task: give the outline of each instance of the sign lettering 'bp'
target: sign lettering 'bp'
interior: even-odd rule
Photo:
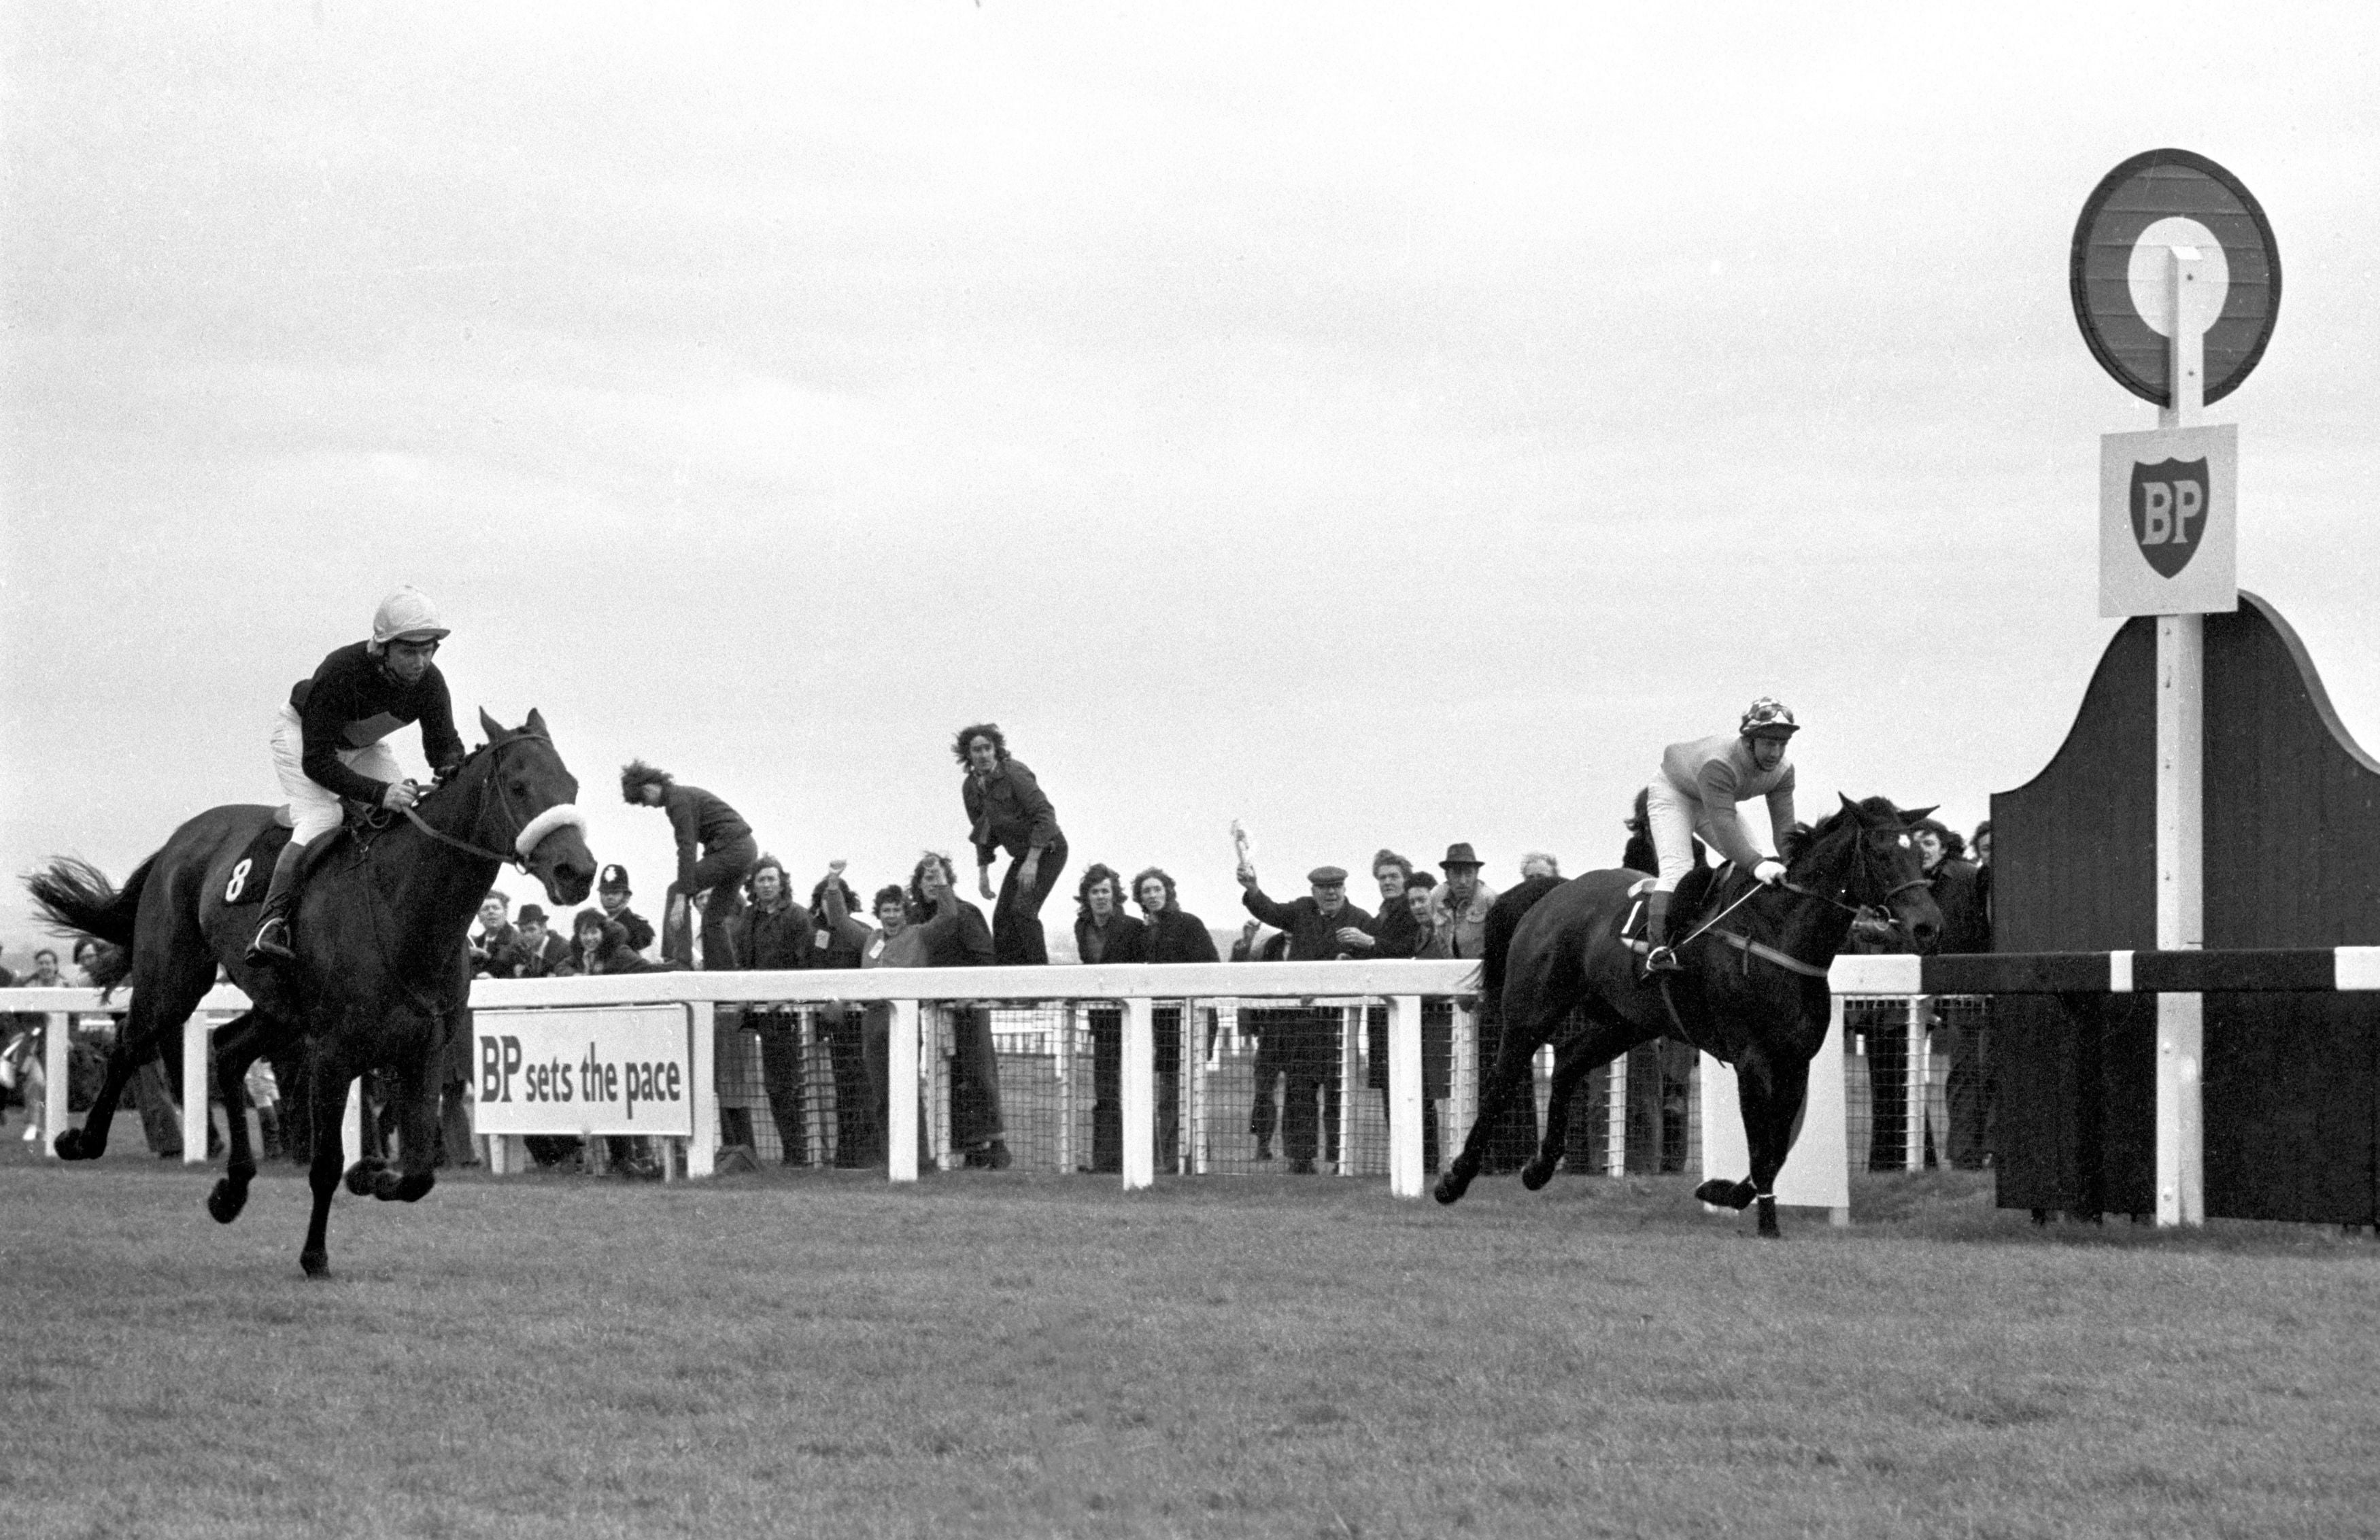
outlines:
[[[692,1041],[688,1015],[682,1005],[570,1010],[480,1011],[473,1013],[475,1077],[474,1132],[478,1134],[631,1134],[692,1136]]]
[[[2110,617],[2230,612],[2237,608],[2236,552],[2237,425],[2227,424],[2103,435],[2102,445],[2100,528],[2102,615]]]

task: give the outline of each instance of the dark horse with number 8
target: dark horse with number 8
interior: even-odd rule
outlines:
[[[1434,1191],[1440,1204],[1456,1203],[1480,1170],[1487,1132],[1509,1100],[1528,1091],[1533,1056],[1578,1012],[1586,1024],[1559,1052],[1544,1140],[1521,1176],[1532,1191],[1548,1182],[1564,1148],[1570,1097],[1585,1073],[1643,1042],[1670,1035],[1734,1066],[1752,1170],[1744,1181],[1707,1180],[1696,1195],[1740,1210],[1757,1202],[1760,1234],[1777,1236],[1773,1183],[1794,1142],[1807,1086],[1808,1066],[1829,1028],[1830,995],[1826,975],[1860,907],[1888,911],[1923,949],[1942,923],[1907,831],[1931,808],[1905,814],[1881,797],[1856,804],[1843,797],[1841,810],[1789,842],[1787,879],[1773,889],[1729,867],[1714,880],[1700,910],[1714,918],[1678,950],[1682,966],[1666,986],[1644,978],[1636,952],[1621,933],[1643,875],[1623,869],[1591,872],[1541,892],[1507,930],[1490,918],[1482,989],[1500,1003],[1502,1037],[1471,1134]]]
[[[296,919],[297,966],[246,961],[251,913],[237,907],[243,855],[276,816],[268,806],[220,806],[188,821],[116,891],[88,864],[61,859],[26,880],[35,901],[55,923],[121,948],[110,984],[130,979],[130,1013],[109,1056],[106,1078],[81,1128],[61,1132],[55,1147],[68,1161],[103,1155],[114,1112],[129,1077],[169,1031],[178,1030],[225,967],[253,1008],[215,1033],[212,1062],[230,1123],[226,1170],[207,1199],[211,1215],[227,1224],[240,1214],[256,1165],[248,1134],[243,1081],[248,1067],[266,1049],[303,1035],[310,1084],[285,1089],[305,1098],[314,1136],[310,1179],[314,1202],[300,1263],[310,1276],[328,1271],[327,1215],[345,1164],[341,1114],[351,1083],[369,1069],[389,1074],[401,1120],[402,1172],[354,1172],[349,1184],[383,1200],[417,1201],[432,1188],[442,1055],[468,997],[468,927],[505,861],[534,874],[557,906],[584,901],[597,870],[575,802],[577,787],[534,709],[522,728],[507,730],[482,712],[487,739],[404,820],[378,831],[347,831],[312,855],[321,867],[304,888]]]

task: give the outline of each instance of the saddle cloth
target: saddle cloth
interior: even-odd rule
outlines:
[[[221,895],[226,906],[238,907],[261,903],[269,888],[272,872],[282,850],[294,832],[290,809],[285,805],[275,809],[273,818],[259,831],[233,866],[225,881]],[[306,863],[309,873],[347,834],[358,817],[358,804],[346,804],[347,821],[308,849]]]
[[[1673,891],[1668,919],[1668,937],[1672,944],[1695,928],[1710,896],[1718,890],[1720,876],[1731,868],[1724,866],[1716,868],[1697,867],[1681,879],[1679,887]],[[1654,887],[1655,879],[1645,877],[1629,889],[1632,902],[1620,925],[1618,936],[1633,952],[1641,955],[1650,951],[1643,935],[1647,897]]]

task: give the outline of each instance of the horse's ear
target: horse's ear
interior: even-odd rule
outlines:
[[[480,723],[489,742],[492,743],[500,740],[506,735],[506,730],[499,723],[482,708],[480,713]]]
[[[1841,805],[1843,814],[1851,817],[1855,822],[1865,823],[1865,819],[1859,806],[1846,795],[1839,792],[1838,795]]]
[[[551,736],[539,710],[533,707],[529,711],[524,724],[524,730],[543,736]]]
[[[1904,827],[1912,828],[1928,818],[1937,810],[1937,805],[1921,808],[1901,810],[1901,819]]]

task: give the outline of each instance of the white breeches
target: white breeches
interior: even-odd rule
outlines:
[[[1694,868],[1693,840],[1697,833],[1707,833],[1701,803],[1680,793],[1665,776],[1658,776],[1647,786],[1647,815],[1658,865],[1654,891],[1672,892],[1683,877]]]
[[[280,708],[271,739],[271,752],[274,770],[291,807],[294,824],[293,842],[301,846],[338,828],[344,815],[339,795],[308,777],[302,767],[303,741],[302,723],[296,709],[285,702]],[[383,741],[361,748],[338,750],[338,760],[361,774],[389,783],[405,778],[393,752]]]

